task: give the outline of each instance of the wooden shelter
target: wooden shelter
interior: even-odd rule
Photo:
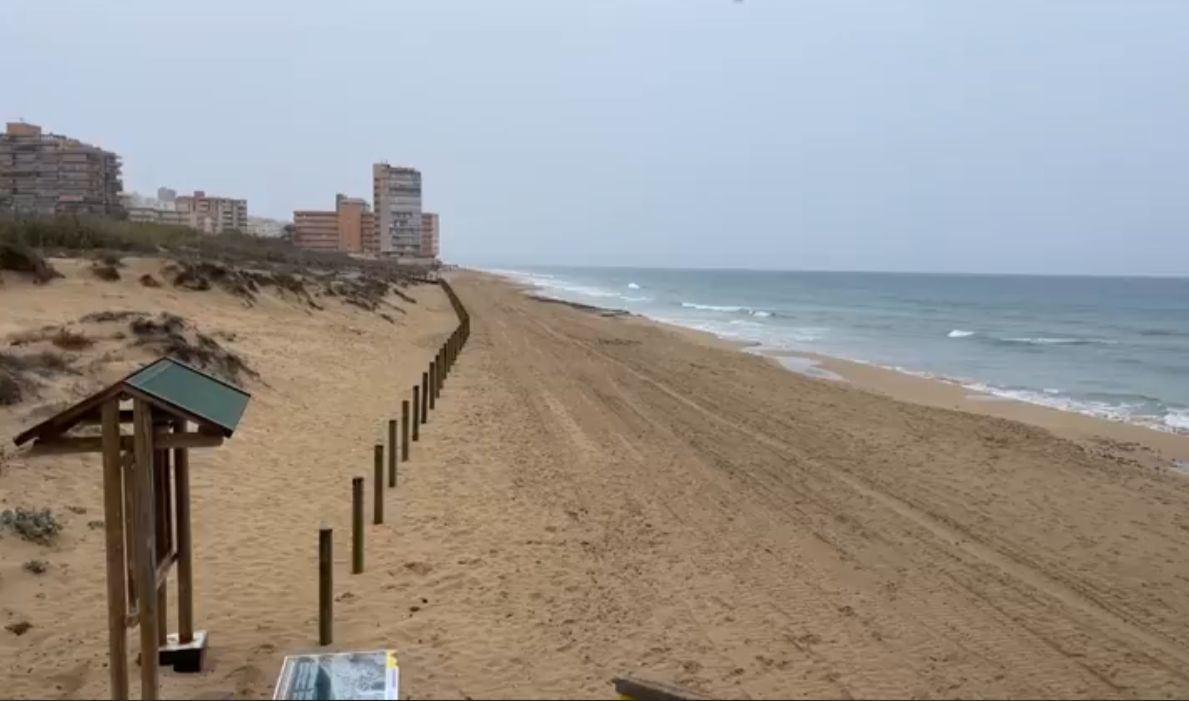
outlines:
[[[107,564],[110,670],[112,698],[129,698],[125,628],[139,625],[141,654],[141,699],[157,699],[159,663],[173,664],[177,671],[200,671],[206,643],[205,631],[194,631],[188,449],[220,446],[233,433],[251,396],[241,389],[172,358],[161,358],[139,369],[114,384],[20,434],[13,441],[19,446],[33,440],[30,454],[101,453],[103,457],[104,512]],[[166,636],[166,587],[169,572],[176,563],[178,574],[178,635]]]

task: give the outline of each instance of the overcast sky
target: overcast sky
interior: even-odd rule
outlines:
[[[252,0],[44,2],[5,3],[0,20],[0,119],[23,118],[115,150],[124,157],[126,188],[151,194],[159,184],[248,198],[250,213],[289,219],[294,208],[331,208],[335,191],[371,198],[370,163],[381,159],[423,170],[426,208],[441,212],[444,257],[469,264],[551,264],[1022,272],[1189,273],[1189,2],[1178,0],[919,0],[744,0],[401,0],[301,2]]]

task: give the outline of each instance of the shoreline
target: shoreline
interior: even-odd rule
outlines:
[[[474,317],[475,340],[457,375],[467,421],[443,436],[441,467],[415,472],[404,501],[425,521],[425,548],[445,586],[426,595],[462,621],[496,620],[477,641],[473,625],[441,629],[453,654],[472,644],[499,651],[479,664],[451,654],[466,694],[498,696],[514,687],[490,678],[490,657],[515,657],[520,689],[531,674],[536,688],[568,696],[599,696],[602,678],[627,670],[711,696],[1093,698],[1184,697],[1189,595],[1183,587],[1189,481],[1161,465],[1161,450],[1110,435],[1107,424],[1087,419],[1087,439],[973,411],[908,402],[859,386],[858,368],[828,365],[857,379],[849,382],[815,380],[711,335],[634,316],[609,317],[589,306],[538,302],[501,278],[463,274],[451,280]],[[491,584],[486,592],[444,588],[456,576]],[[476,553],[485,554],[482,572],[471,566]],[[936,391],[946,385],[913,377]]]
[[[849,383],[859,389],[914,404],[963,411],[1017,421],[1043,428],[1063,437],[1113,451],[1147,466],[1189,474],[1189,434],[1044,405],[973,389],[954,380],[926,376],[856,360],[811,351],[789,350],[764,350],[761,343],[731,339],[709,332],[659,320],[626,310],[550,297],[534,286],[501,274],[476,270],[466,270],[471,274],[490,276],[521,291],[529,298],[545,303],[561,304],[583,312],[659,326],[681,334],[770,360],[786,370],[815,380]]]

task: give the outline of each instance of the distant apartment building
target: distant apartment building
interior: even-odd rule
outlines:
[[[175,203],[177,196],[177,192],[173,189],[165,187],[159,187],[157,191],[157,200],[167,203]]]
[[[194,192],[192,196],[177,196],[175,200],[176,211],[188,214],[190,226],[204,233],[217,234],[231,231],[246,232],[248,228],[247,200],[218,197],[210,197],[200,190]]]
[[[379,253],[401,257],[419,257],[422,245],[422,179],[419,170],[406,167],[396,167],[382,162],[373,164],[373,189]]]
[[[259,237],[266,238],[282,238],[285,227],[289,223],[284,221],[268,218],[249,216],[247,226],[246,233]]]
[[[439,257],[439,214],[424,212],[422,215],[420,257],[435,260]]]
[[[0,212],[26,216],[39,216],[67,213],[118,215],[123,211],[120,198],[122,188],[120,159],[116,154],[65,136],[43,132],[40,126],[22,122],[9,122],[0,140]]]
[[[302,210],[294,212],[293,244],[302,249],[325,252],[378,253],[378,241],[375,235],[376,217],[365,200],[337,194],[334,211]]]
[[[165,224],[183,226],[190,226],[190,214],[171,209],[165,209],[147,206],[130,206],[126,207],[128,219],[133,222]]]

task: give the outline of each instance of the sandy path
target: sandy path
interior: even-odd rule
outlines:
[[[1043,430],[999,419],[907,404],[785,372],[763,359],[691,341],[683,334],[634,320],[610,319],[528,299],[501,283],[466,275],[456,286],[474,316],[474,333],[419,460],[402,478],[402,516],[392,535],[391,587],[407,621],[376,621],[378,607],[359,601],[356,626],[368,621],[402,646],[407,690],[412,697],[608,695],[610,677],[628,670],[721,695],[828,697],[917,696],[1171,697],[1189,694],[1188,483],[1181,477],[1109,462]]]

